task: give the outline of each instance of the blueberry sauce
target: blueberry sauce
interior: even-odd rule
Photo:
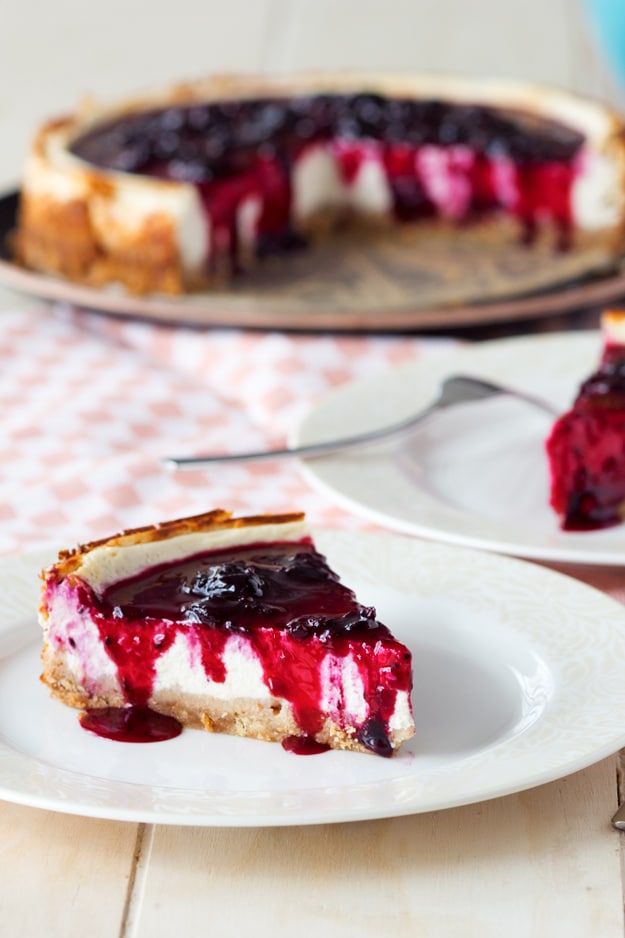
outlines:
[[[197,555],[183,561],[164,564],[107,588],[99,599],[83,584],[78,601],[94,609],[93,617],[107,653],[116,666],[120,684],[130,709],[147,707],[152,694],[158,658],[171,647],[179,632],[184,632],[209,680],[220,683],[226,680],[225,646],[232,636],[244,637],[260,664],[267,689],[276,698],[288,701],[301,734],[285,746],[292,751],[309,751],[326,717],[321,667],[330,652],[339,660],[349,658],[358,671],[370,713],[356,735],[361,744],[384,757],[392,754],[388,733],[398,691],[411,691],[411,663],[409,653],[376,618],[375,609],[359,604],[351,590],[344,586],[310,542],[260,544]],[[339,714],[346,704],[340,699],[335,706]]]
[[[625,502],[625,348],[615,345],[606,345],[599,368],[581,386],[573,407],[555,423],[546,445],[551,469],[551,504],[562,518],[562,529],[570,531],[591,531],[613,526],[623,521],[621,505]]]
[[[261,203],[254,227],[259,254],[278,253],[302,245],[302,237],[292,229],[292,175],[296,161],[312,147],[320,144],[331,149],[346,185],[353,184],[363,163],[373,155],[382,165],[390,189],[394,216],[400,222],[434,217],[440,210],[432,196],[421,160],[434,146],[452,155],[446,171],[456,176],[469,194],[461,212],[462,220],[474,220],[500,208],[520,219],[526,242],[532,240],[542,217],[550,217],[559,233],[561,247],[567,248],[572,225],[571,190],[576,171],[575,161],[584,143],[583,135],[553,121],[477,105],[456,105],[433,100],[409,100],[370,94],[339,94],[198,103],[130,114],[97,126],[75,140],[71,151],[91,164],[107,169],[195,184],[213,235],[209,265],[224,251],[236,262],[238,242],[238,208],[251,196]],[[459,153],[462,165],[453,163]]]

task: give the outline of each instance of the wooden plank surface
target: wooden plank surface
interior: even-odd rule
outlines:
[[[616,809],[615,759],[608,759],[588,770],[535,790],[477,805],[409,817],[363,823],[291,828],[226,830],[161,827],[154,830],[140,896],[135,896],[133,938],[164,938],[177,932],[191,938],[211,933],[225,938],[242,935],[288,938],[321,934],[328,938],[350,935],[366,938],[392,933],[394,937],[481,938],[542,938],[546,936],[622,938],[623,926],[620,880],[619,836],[609,825],[610,812]]]
[[[0,802],[0,934],[5,938],[109,938],[121,934],[130,885],[134,874],[137,825],[76,817]]]
[[[149,827],[78,818],[12,805],[0,805],[0,838],[2,934],[16,938],[45,934],[51,938],[91,937],[156,938],[179,933],[189,938],[208,934],[269,936],[316,935],[321,921],[327,938],[349,935],[374,936],[391,927],[396,938],[418,934],[447,938],[499,938],[503,922],[509,938],[553,936],[619,938],[623,935],[620,862],[620,837],[608,823],[617,803],[614,757],[572,776],[528,792],[462,808],[410,817],[361,823],[273,829],[221,829]]]

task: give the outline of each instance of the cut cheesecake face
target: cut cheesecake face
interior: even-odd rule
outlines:
[[[301,753],[331,747],[390,756],[415,732],[410,703],[412,671],[410,653],[337,576],[315,547],[301,514],[234,518],[227,512],[216,512],[133,531],[61,554],[57,563],[44,571],[40,616],[44,636],[42,680],[62,702],[84,710],[83,725],[108,737],[138,741],[175,735],[177,724],[272,741]]]
[[[556,251],[592,246],[602,264],[621,252],[625,204],[625,147],[622,121],[600,105],[534,86],[427,76],[351,75],[294,76],[286,79],[224,77],[185,85],[108,107],[86,105],[72,116],[46,124],[36,135],[25,169],[14,249],[23,265],[95,285],[118,281],[134,293],[181,293],[222,284],[268,255],[285,256],[332,229],[354,223],[360,227],[434,224],[458,232],[485,220],[501,226],[501,236],[526,244],[548,238]]]
[[[551,477],[551,505],[559,516],[564,530],[593,530],[615,525],[625,520],[625,311],[606,311],[601,318],[603,345],[602,355],[596,371],[583,382],[571,409],[557,420],[546,443]]]

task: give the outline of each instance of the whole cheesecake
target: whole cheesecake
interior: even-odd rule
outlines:
[[[301,514],[236,518],[221,510],[132,531],[61,554],[58,561],[44,572],[40,616],[44,637],[42,679],[60,701],[83,710],[82,724],[102,735],[136,741],[172,735],[181,725],[277,742],[297,751],[310,751],[310,746],[354,750],[390,756],[415,732],[411,709],[412,668],[410,651],[377,618],[374,608],[362,606],[317,550]]]
[[[36,135],[25,168],[14,248],[17,259],[29,268],[96,285],[117,282],[134,293],[179,293],[215,287],[272,254],[282,257],[338,227],[436,226],[458,233],[485,223],[500,229],[500,236],[528,245],[547,239],[556,250],[594,249],[597,263],[606,264],[621,252],[625,214],[625,128],[619,117],[600,105],[560,92],[523,84],[425,76],[327,75],[281,78],[223,77],[187,84],[109,106],[85,104],[73,115],[47,123]]]
[[[595,530],[619,524],[625,519],[625,311],[611,310],[603,313],[601,319],[603,348],[597,369],[581,384],[571,409],[557,420],[546,443],[551,479],[551,505],[559,517],[564,530]]]

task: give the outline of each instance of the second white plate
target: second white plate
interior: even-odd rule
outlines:
[[[409,438],[305,462],[304,470],[310,481],[348,509],[400,532],[545,561],[625,565],[625,525],[594,532],[562,532],[549,503],[549,477],[544,445],[553,420],[543,412],[507,397],[461,406],[439,414],[416,429]],[[581,381],[595,369],[601,350],[601,335],[596,331],[540,335],[483,343],[434,360],[415,363],[375,377],[346,385],[326,396],[303,422],[293,443],[308,443],[380,427],[419,411],[432,401],[443,378],[456,373],[471,374],[525,390],[554,403],[561,411],[570,406]]]

